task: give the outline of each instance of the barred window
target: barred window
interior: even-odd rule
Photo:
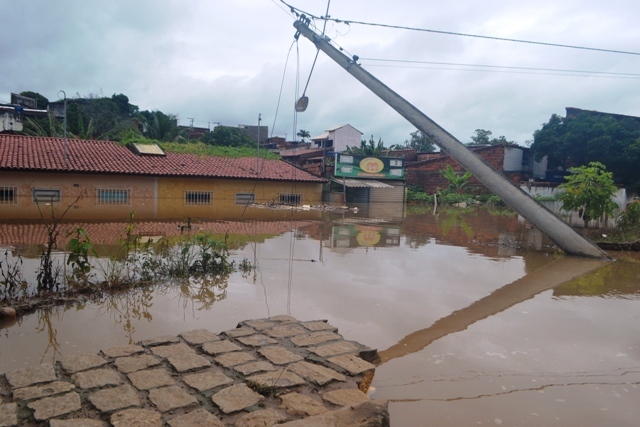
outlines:
[[[235,204],[238,205],[245,205],[250,204],[255,202],[255,194],[251,193],[236,193],[235,198]]]
[[[32,199],[34,203],[47,203],[60,202],[61,198],[61,189],[32,189]]]
[[[130,204],[130,190],[126,189],[97,189],[97,204],[102,205],[126,205]]]
[[[185,205],[211,205],[212,199],[212,192],[208,191],[185,191]]]
[[[17,187],[6,187],[2,186],[4,187],[0,187],[0,204],[6,205],[13,204],[17,204]]]
[[[280,204],[291,205],[295,206],[296,205],[301,205],[302,195],[298,193],[294,194],[288,193],[280,193],[279,198]]]

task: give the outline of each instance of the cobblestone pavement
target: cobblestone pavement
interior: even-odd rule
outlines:
[[[324,321],[300,321],[288,316],[276,316],[266,319],[243,321],[235,329],[216,334],[205,329],[189,331],[176,336],[164,336],[129,345],[106,349],[97,354],[66,356],[54,365],[44,364],[0,375],[0,427],[27,426],[74,427],[123,426],[216,426],[252,427],[262,426],[388,426],[388,413],[384,402],[371,402],[366,394],[372,380],[377,352],[356,342],[344,340],[335,327]]]

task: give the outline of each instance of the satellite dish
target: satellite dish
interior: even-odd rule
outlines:
[[[298,99],[298,100],[295,105],[295,111],[298,112],[304,112],[307,108],[309,100],[307,96],[303,96]]]

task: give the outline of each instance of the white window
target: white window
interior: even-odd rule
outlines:
[[[301,194],[295,194],[281,193],[279,196],[279,200],[280,204],[293,205],[299,205],[301,204],[302,196]]]
[[[185,191],[185,205],[212,205],[212,192],[208,191]]]
[[[61,189],[32,189],[32,199],[34,203],[46,203],[59,202],[61,199]]]
[[[401,172],[404,170],[400,169],[390,169],[389,175],[390,174],[392,176],[402,176],[403,173]]]
[[[236,193],[235,198],[235,204],[238,205],[245,205],[250,204],[255,202],[255,194],[251,193]]]
[[[397,159],[393,159],[391,160],[390,161],[390,166],[393,167],[402,167],[402,160]]]
[[[340,163],[353,163],[353,158],[352,156],[348,156],[342,155],[340,158]]]
[[[0,205],[8,205],[17,204],[17,187],[0,187]]]
[[[97,189],[97,205],[130,205],[130,189]]]
[[[352,173],[353,171],[353,167],[349,166],[341,166],[341,172],[344,173]]]

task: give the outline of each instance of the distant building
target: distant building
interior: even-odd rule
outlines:
[[[261,144],[267,144],[269,137],[269,133],[268,126],[264,126],[244,125],[240,124],[237,128],[245,129],[253,140],[258,142]]]
[[[353,146],[360,147],[363,133],[348,124],[344,124],[333,128],[328,129],[323,133],[310,139],[316,146],[318,148],[324,148],[328,151],[338,152],[342,152],[346,150],[347,146]]]

